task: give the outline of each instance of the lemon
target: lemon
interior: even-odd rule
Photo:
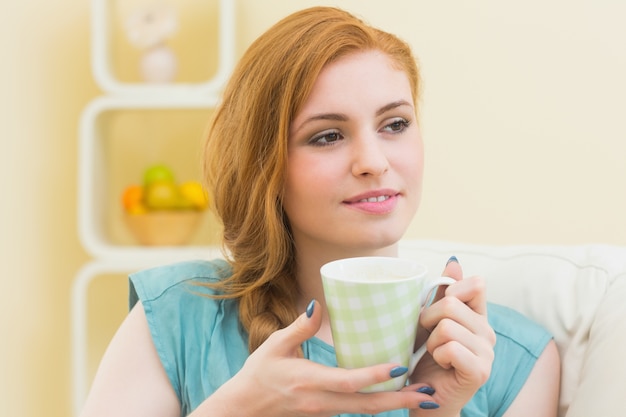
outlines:
[[[194,208],[202,210],[206,208],[208,204],[208,196],[206,192],[200,183],[196,181],[187,181],[179,185],[179,192],[182,197],[186,200],[190,202]]]
[[[145,192],[144,201],[147,208],[152,210],[167,209],[175,209],[179,208],[180,195],[176,184],[167,180],[155,180],[145,187]]]

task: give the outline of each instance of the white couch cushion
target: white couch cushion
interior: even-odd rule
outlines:
[[[481,275],[487,280],[489,301],[512,307],[545,326],[553,334],[561,355],[562,363],[562,380],[559,416],[576,417],[602,417],[623,416],[622,405],[626,389],[626,360],[622,353],[626,344],[626,248],[606,245],[550,246],[529,245],[523,246],[489,246],[437,241],[403,240],[400,247],[400,256],[418,259],[427,265],[432,275],[440,274],[450,256],[457,256],[466,276]]]

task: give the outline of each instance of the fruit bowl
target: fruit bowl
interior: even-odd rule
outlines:
[[[158,210],[134,214],[128,213],[124,213],[125,222],[132,234],[141,245],[154,246],[172,246],[183,245],[189,242],[200,225],[203,214],[203,212],[198,210]]]

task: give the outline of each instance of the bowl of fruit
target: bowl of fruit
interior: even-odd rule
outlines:
[[[150,246],[168,246],[183,245],[189,242],[200,225],[204,211],[208,204],[207,194],[200,183],[196,181],[177,182],[172,170],[164,164],[149,166],[144,172],[142,184],[133,184],[126,187],[122,194],[122,204],[124,211],[124,220],[129,230],[139,244]]]

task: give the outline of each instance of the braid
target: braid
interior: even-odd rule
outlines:
[[[289,325],[296,319],[297,315],[295,307],[293,294],[294,290],[294,280],[290,277],[284,275],[274,277],[273,281],[246,294],[240,299],[240,318],[243,325],[248,331],[249,337],[248,343],[249,351],[254,352],[272,333]]]

